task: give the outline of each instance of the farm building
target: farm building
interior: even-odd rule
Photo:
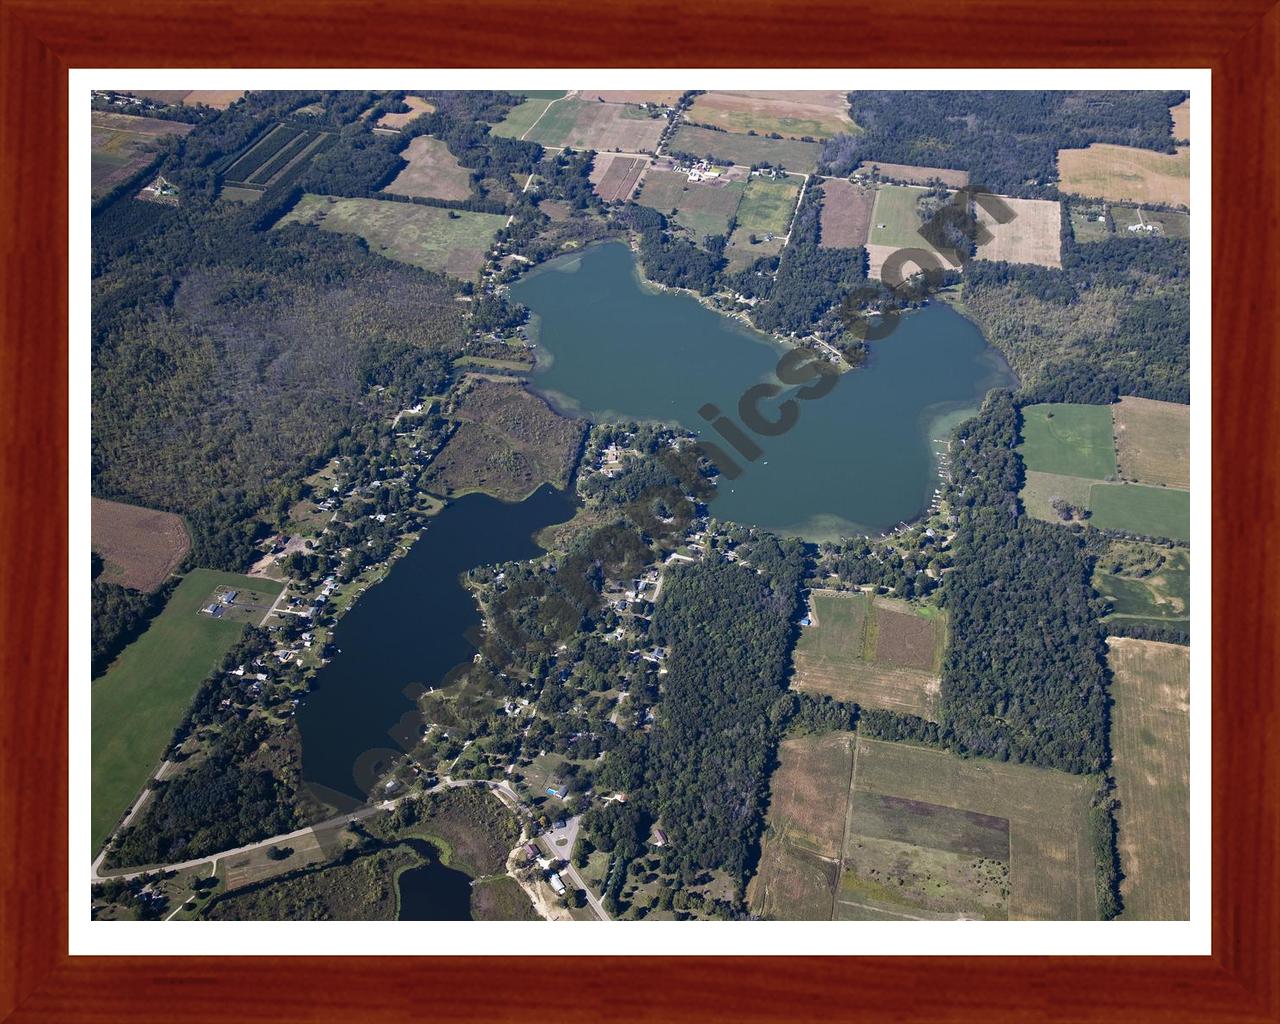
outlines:
[[[549,882],[554,892],[559,896],[565,894],[566,888],[558,873],[553,872],[549,877]]]

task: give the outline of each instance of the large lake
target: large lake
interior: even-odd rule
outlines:
[[[942,303],[903,317],[889,338],[873,343],[868,364],[844,375],[826,397],[800,402],[800,420],[785,436],[755,439],[765,453],[735,480],[722,479],[711,510],[714,516],[820,541],[855,532],[877,533],[920,514],[930,501],[938,473],[934,444],[966,412],[977,408],[988,389],[1016,383],[1006,363],[972,323]],[[536,269],[511,288],[512,297],[533,310],[540,365],[533,384],[562,410],[599,418],[676,423],[730,450],[697,410],[711,402],[738,422],[737,403],[746,387],[775,379],[773,371],[785,348],[764,335],[707,308],[686,294],[655,290],[641,282],[632,252],[623,243],[608,243],[558,258]],[[761,405],[766,416],[795,389]]]

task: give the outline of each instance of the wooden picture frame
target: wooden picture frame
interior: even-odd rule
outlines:
[[[1260,231],[1280,223],[1280,8],[1266,1],[1166,5],[955,0],[901,8],[807,0],[783,8],[755,0],[734,7],[604,4],[520,4],[450,5],[281,0],[274,4],[0,0],[0,51],[5,75],[0,171],[4,260],[0,488],[0,688],[0,838],[0,1019],[16,1021],[323,1020],[516,1020],[549,1012],[557,1021],[1051,1020],[1280,1021],[1279,757],[1277,753],[1277,504],[1277,268],[1273,241]],[[246,67],[655,66],[1209,67],[1213,74],[1213,387],[1215,563],[1213,567],[1213,950],[1206,957],[886,958],[507,958],[69,957],[67,950],[67,509],[68,489],[67,71],[75,67]]]

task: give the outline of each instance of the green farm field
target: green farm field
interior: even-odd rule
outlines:
[[[483,266],[486,253],[495,234],[507,222],[504,215],[445,209],[408,203],[371,199],[342,198],[305,194],[277,227],[292,223],[316,225],[324,230],[357,235],[367,242],[370,250],[386,257],[465,280],[473,279]]]
[[[1017,449],[1028,470],[1098,480],[1115,477],[1117,473],[1111,407],[1056,403],[1026,406],[1022,410],[1022,442]]]
[[[800,186],[800,180],[789,177],[785,180],[777,181],[761,177],[753,177],[746,186],[738,212],[738,232],[786,234],[790,223]]]
[[[1089,508],[1092,513],[1090,523],[1099,528],[1155,537],[1162,537],[1183,541],[1190,540],[1190,492],[1185,490],[1129,484],[1113,484],[1095,483],[1090,490]]]
[[[749,181],[737,210],[737,223],[725,253],[733,264],[740,267],[764,255],[775,255],[781,251],[795,208],[800,186],[800,180],[790,176],[784,180],[778,181],[753,176]]]
[[[740,182],[730,182],[723,184],[689,183],[685,174],[670,171],[650,170],[645,176],[637,202],[668,216],[676,209],[675,222],[689,231],[695,243],[700,244],[705,236],[726,234],[730,221],[734,216],[748,187]]]
[[[1190,539],[1190,494],[1185,490],[1120,483],[1109,483],[1085,478],[1044,473],[1029,470],[1020,496],[1029,515],[1048,522],[1059,523],[1064,522],[1051,507],[1053,498],[1061,498],[1077,508],[1087,509],[1091,514],[1086,522],[1094,527],[1138,535],[1185,541]]]
[[[917,207],[920,197],[926,192],[926,188],[894,185],[881,185],[876,192],[868,243],[896,248],[932,248],[920,234],[921,219]]]
[[[553,100],[563,97],[564,92],[555,95],[544,93],[525,93],[526,100],[511,109],[504,120],[492,126],[491,131],[494,135],[511,138],[522,138],[545,111]]]
[[[780,166],[791,172],[806,174],[815,170],[821,149],[820,144],[718,131],[682,124],[678,128],[668,148],[674,152],[686,152],[701,157],[715,156],[719,160],[747,166],[767,163],[775,166]]]
[[[1113,676],[1112,750],[1119,807],[1116,811],[1125,920],[1187,920],[1190,896],[1189,783],[1190,751],[1189,726],[1189,648],[1177,645],[1114,637],[1108,639],[1108,660]]]
[[[251,590],[274,597],[284,587],[281,583],[198,568],[187,574],[147,631],[125,650],[102,678],[92,684],[91,765],[92,842],[95,852],[108,837],[118,818],[126,811],[158,765],[176,727],[200,685],[244,631],[245,622],[216,619],[200,612],[219,586]]]
[[[865,594],[812,591],[810,601],[815,623],[802,629],[793,656],[795,672],[791,686],[798,691],[823,694],[869,707],[881,708],[937,720],[941,658],[946,635],[945,616],[931,608],[928,615],[907,604]]]

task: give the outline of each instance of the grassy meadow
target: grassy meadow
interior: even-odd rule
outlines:
[[[98,850],[161,761],[162,755],[199,686],[244,632],[245,622],[215,619],[199,612],[218,586],[246,587],[275,596],[284,587],[281,583],[198,568],[187,574],[147,631],[125,650],[102,678],[92,683],[91,768],[92,837],[94,850]]]
[[[473,279],[483,266],[486,252],[496,233],[507,222],[504,215],[447,209],[385,200],[335,197],[306,194],[277,226],[295,223],[316,225],[324,230],[357,235],[365,240],[370,250],[388,258],[465,280]]]

